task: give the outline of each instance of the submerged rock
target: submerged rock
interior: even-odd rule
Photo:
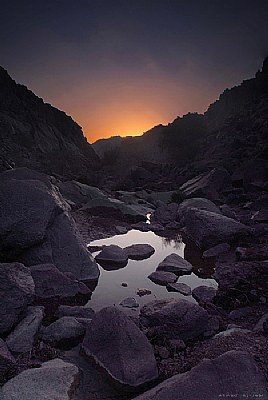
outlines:
[[[136,260],[141,260],[149,258],[153,253],[154,255],[155,250],[151,245],[147,244],[133,244],[133,245],[126,247],[123,249],[126,253],[129,259]]]
[[[205,360],[189,371],[185,373],[176,375],[166,380],[149,391],[135,398],[135,400],[190,400],[199,399],[214,400],[223,395],[234,395],[239,400],[256,395],[264,400],[268,398],[266,390],[266,381],[261,371],[259,371],[253,358],[249,353],[232,350],[212,360]]]
[[[157,366],[152,347],[144,334],[139,329],[134,322],[121,311],[115,307],[107,307],[98,312],[89,327],[82,345],[83,352],[85,356],[93,360],[102,370],[105,375],[112,379],[114,383],[129,389],[138,389],[143,387],[155,380],[158,376]]]
[[[120,247],[116,245],[108,245],[110,246],[105,246],[102,250],[95,258],[96,261],[102,266],[106,269],[113,269],[113,267],[117,267],[121,268],[126,266],[128,261],[128,256],[126,252]]]
[[[172,283],[176,282],[178,278],[174,273],[170,272],[158,271],[154,271],[156,272],[151,273],[148,277],[151,281],[157,284],[165,286],[170,283]]]
[[[184,283],[171,283],[167,285],[167,290],[170,292],[177,292],[183,294],[185,296],[187,296],[191,295],[192,292],[191,287]]]
[[[42,364],[41,368],[27,369],[7,382],[3,387],[1,400],[49,400],[55,399],[60,400],[72,400],[76,398],[80,380],[80,373],[78,368],[73,364],[65,362],[60,359],[55,359]]]

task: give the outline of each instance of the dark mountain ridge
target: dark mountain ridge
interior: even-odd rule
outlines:
[[[27,166],[46,173],[59,175],[71,179],[83,179],[89,181],[93,180],[94,172],[99,166],[99,161],[98,157],[84,136],[81,128],[70,116],[46,103],[29,90],[25,86],[18,84],[8,75],[7,71],[0,67],[0,162],[2,170],[11,165],[15,165],[16,167]]]

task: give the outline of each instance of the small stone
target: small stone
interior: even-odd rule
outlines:
[[[128,287],[128,284],[124,282],[120,285],[123,287]]]
[[[186,346],[183,340],[177,339],[170,339],[169,341],[171,348],[175,350],[175,352],[178,351],[183,350],[187,347]]]
[[[158,349],[158,353],[161,358],[165,359],[169,358],[170,354],[167,348],[163,346],[160,346]]]
[[[135,298],[131,297],[129,297],[125,299],[120,302],[120,306],[130,308],[138,308],[139,306],[139,305]]]
[[[138,288],[136,292],[137,295],[141,297],[143,297],[143,296],[152,294],[151,290],[144,288]]]

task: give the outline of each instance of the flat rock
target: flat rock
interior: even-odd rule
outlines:
[[[112,270],[113,265],[114,266],[123,267],[127,265],[128,259],[127,253],[121,247],[114,245],[108,245],[110,246],[105,246],[102,250],[95,258],[96,261],[102,266],[108,269],[110,264]]]
[[[170,283],[173,283],[177,281],[178,277],[174,273],[170,272],[158,271],[154,271],[156,272],[151,273],[148,277],[151,281],[157,284],[165,286]]]
[[[71,299],[84,300],[85,303],[91,296],[91,292],[87,286],[83,283],[78,281],[75,276],[71,276],[61,272],[57,269],[55,265],[51,264],[44,264],[30,267],[31,272],[35,285],[35,294],[38,299],[44,299],[57,298],[61,301]]]
[[[130,308],[138,308],[139,306],[139,304],[136,299],[132,297],[127,297],[129,298],[126,298],[120,302],[120,306]]]
[[[193,289],[192,294],[192,295],[198,303],[203,303],[212,302],[212,301],[216,295],[217,291],[218,290],[213,287],[202,285],[203,286],[199,286]]]
[[[221,243],[207,250],[203,253],[203,258],[207,258],[216,257],[222,254],[227,253],[229,252],[231,247],[230,246],[228,243]]]
[[[202,335],[206,331],[208,322],[208,313],[198,305],[183,299],[166,299],[164,300],[155,300],[143,306],[140,313],[140,319],[143,326],[148,328],[153,327],[162,335],[172,339],[180,339],[185,341],[190,340]]]
[[[85,329],[84,325],[77,321],[76,317],[70,317],[66,316],[59,319],[47,327],[43,327],[40,333],[41,339],[54,345],[58,347],[67,349],[73,347],[82,341],[83,337],[85,334]]]
[[[154,255],[155,250],[151,245],[147,244],[133,244],[133,245],[126,247],[123,249],[126,253],[129,259],[136,260],[141,260],[149,258],[153,253]]]
[[[102,369],[103,373],[111,379],[115,383],[128,389],[138,389],[145,386],[159,377],[152,347],[145,335],[141,332],[135,323],[121,311],[115,307],[107,307],[98,312],[88,328],[82,347],[84,355],[94,361]]]
[[[11,366],[15,364],[16,361],[10,352],[5,342],[0,338],[0,382],[4,377],[6,373],[7,373]],[[1,394],[0,397],[1,399]]]
[[[171,283],[167,285],[167,290],[170,292],[177,292],[184,295],[184,296],[188,296],[191,295],[192,292],[191,287],[184,283]]]
[[[193,268],[192,264],[177,254],[173,253],[169,255],[157,266],[157,271],[161,271],[170,272],[180,275],[191,273],[191,272]]]
[[[187,211],[185,218],[186,233],[202,250],[206,250],[220,243],[230,243],[239,238],[248,236],[251,231],[248,227],[230,218],[211,212],[192,208]]]
[[[166,380],[149,391],[135,398],[135,400],[190,400],[199,399],[214,400],[219,398],[224,395],[234,394],[236,399],[241,400],[248,397],[250,398],[253,394],[264,400],[268,399],[266,388],[266,381],[261,371],[259,371],[255,362],[252,356],[246,352],[236,351],[232,350],[214,359],[208,360],[204,360],[199,364],[188,372],[176,375]]]
[[[44,315],[44,307],[40,306],[34,307],[28,307],[26,315],[9,335],[6,339],[7,344],[9,349],[14,353],[22,353],[31,351],[37,339]]]
[[[10,331],[15,324],[25,315],[28,305],[32,303],[34,299],[35,287],[34,282],[29,269],[20,263],[5,263],[0,265],[0,305],[1,303],[0,312],[0,334]]]
[[[78,368],[73,364],[65,362],[60,359],[55,359],[44,363],[40,368],[29,369],[24,371],[6,383],[3,387],[1,400],[63,400],[72,400],[76,398],[77,391],[80,379],[80,373]]]
[[[85,306],[76,306],[60,305],[57,310],[55,314],[55,318],[59,318],[67,316],[78,318],[84,318],[91,319],[93,318],[95,314],[94,310],[89,307]]]

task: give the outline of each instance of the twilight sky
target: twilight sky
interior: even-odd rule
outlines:
[[[253,76],[260,67],[263,59],[268,53],[268,0],[262,0],[93,0],[8,0],[1,0],[0,21],[0,63],[17,82],[24,84],[47,102],[63,110],[78,122],[90,142],[99,138],[114,135],[138,135],[160,123],[165,124],[190,111],[204,112],[223,90]]]

